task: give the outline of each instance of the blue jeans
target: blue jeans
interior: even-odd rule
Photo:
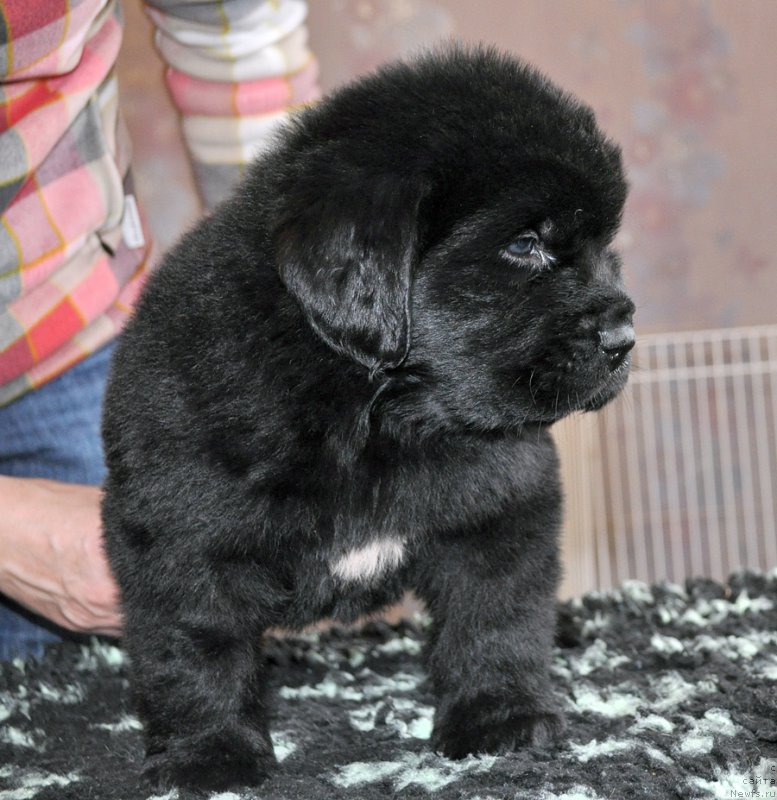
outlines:
[[[71,483],[98,485],[103,481],[105,470],[100,433],[102,399],[114,343],[110,343],[52,381],[26,394],[0,410],[0,475],[51,479]],[[0,595],[0,661],[20,656],[41,656],[45,644],[65,637],[84,638],[73,635],[30,613]]]

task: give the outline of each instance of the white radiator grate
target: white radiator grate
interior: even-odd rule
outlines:
[[[567,551],[574,559],[566,593],[613,587],[628,578],[682,581],[686,576],[703,575],[719,579],[742,567],[769,569],[777,565],[777,326],[640,337],[634,356],[634,369],[625,393],[589,423],[584,418],[572,421],[560,438],[567,480],[575,484],[568,497]]]

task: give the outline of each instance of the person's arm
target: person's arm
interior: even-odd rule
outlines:
[[[116,587],[103,553],[100,512],[100,491],[98,487],[71,484],[39,479],[22,479],[0,476],[0,592],[29,609],[63,627],[78,632],[117,636],[121,634],[121,618]]]
[[[302,0],[224,0],[218,3],[183,3],[178,0],[145,0],[148,12],[157,29],[157,48],[168,66],[166,77],[173,101],[181,115],[183,135],[190,155],[195,179],[206,209],[211,209],[231,191],[245,167],[272,139],[277,128],[294,108],[317,100],[320,94],[317,63],[309,48],[306,25],[307,3]]]

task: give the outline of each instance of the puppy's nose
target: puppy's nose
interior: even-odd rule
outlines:
[[[625,324],[619,326],[599,331],[600,343],[601,348],[606,355],[608,359],[610,370],[615,370],[622,364],[630,350],[634,347],[636,339],[633,326],[629,324]]]

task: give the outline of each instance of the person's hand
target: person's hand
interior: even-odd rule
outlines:
[[[96,633],[117,636],[122,633],[117,588],[103,552],[100,511],[100,491],[98,487],[70,484],[46,480],[0,477],[0,592],[24,606],[64,628],[83,633]]]

